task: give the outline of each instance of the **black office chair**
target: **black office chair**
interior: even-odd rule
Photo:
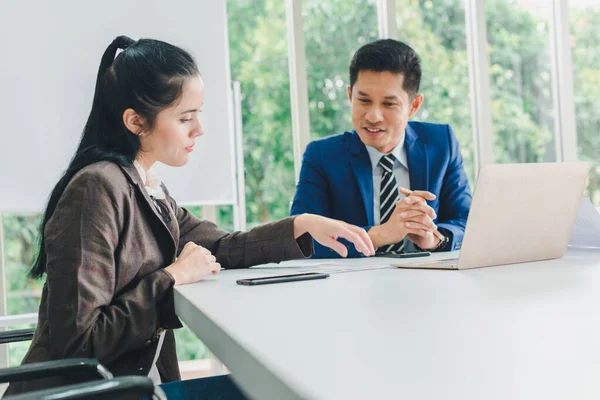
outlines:
[[[2,399],[8,400],[24,400],[43,399],[47,400],[104,399],[144,399],[165,400],[166,396],[160,387],[154,385],[150,378],[139,376],[127,376],[115,378],[110,372],[95,359],[67,359],[28,364],[7,368],[0,370],[0,383],[7,383],[32,379],[59,376],[70,376],[77,375],[89,379],[101,379],[94,381],[41,390],[13,396],[7,396]]]
[[[167,398],[158,386],[154,386],[152,380],[146,377],[136,376],[125,376],[109,380],[97,381],[71,385],[31,392],[19,395],[4,397],[5,400],[97,400],[128,400],[132,399],[163,400]]]
[[[33,336],[35,332],[35,328],[28,328],[30,329],[25,329],[5,331],[0,332],[0,344],[4,344],[8,343],[32,340]]]
[[[160,387],[154,385],[150,378],[138,376],[127,376],[115,378],[104,366],[94,359],[67,359],[35,363],[0,369],[0,383],[7,383],[33,379],[57,376],[70,376],[77,375],[83,378],[98,380],[93,381],[30,392],[18,395],[2,397],[7,400],[31,400],[36,399],[47,400],[112,399],[126,399],[165,400],[166,396]],[[5,344],[13,342],[32,340],[35,329],[23,329],[0,332],[0,344]]]
[[[7,383],[42,378],[77,375],[85,379],[98,379],[109,380],[113,379],[113,375],[102,365],[96,359],[76,358],[71,359],[57,360],[26,364],[19,366],[0,369],[0,383]]]

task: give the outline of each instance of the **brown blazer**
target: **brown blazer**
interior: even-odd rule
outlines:
[[[171,264],[187,242],[192,241],[212,252],[224,268],[241,268],[263,263],[306,257],[312,254],[312,239],[308,234],[294,240],[292,218],[258,227],[248,232],[228,233],[211,222],[200,220],[176,204],[164,187],[171,221],[165,224],[147,193],[134,166],[122,167],[110,162],[99,162],[83,169],[75,175],[65,190],[52,216],[45,227],[45,250],[47,257],[47,280],[43,290],[36,333],[22,364],[51,360],[79,357],[96,358],[115,375],[148,375],[156,350],[160,330],[168,329],[157,364],[163,383],[180,379],[174,336],[171,330],[182,326],[174,311],[173,298],[173,277],[162,268]],[[7,395],[80,381],[73,378],[49,378],[10,385]]]

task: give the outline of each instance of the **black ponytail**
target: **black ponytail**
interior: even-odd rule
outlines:
[[[30,270],[30,277],[41,278],[46,271],[46,255],[44,249],[44,231],[46,224],[51,217],[64,191],[75,174],[87,166],[102,161],[109,161],[122,165],[132,164],[140,149],[140,141],[138,136],[127,129],[123,123],[122,116],[124,111],[130,108],[136,111],[147,123],[146,129],[151,130],[159,112],[173,104],[180,98],[186,79],[199,74],[197,66],[191,55],[180,48],[161,41],[149,39],[134,40],[126,36],[118,36],[107,48],[103,54],[97,76],[92,108],[76,152],[65,172],[52,191],[43,217],[39,235],[39,251]],[[124,50],[117,55],[119,49]]]

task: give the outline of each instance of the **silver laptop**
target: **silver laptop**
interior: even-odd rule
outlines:
[[[480,170],[460,252],[459,259],[427,262],[399,262],[392,265],[403,268],[467,269],[560,258],[565,254],[581,200],[590,166],[587,162],[570,163],[494,164],[483,166]]]

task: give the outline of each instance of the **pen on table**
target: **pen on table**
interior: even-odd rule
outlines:
[[[445,238],[436,228],[433,232],[434,235],[441,241],[443,241]],[[412,190],[410,190],[405,188],[403,188],[409,192],[409,195],[412,194]],[[401,192],[400,194],[402,194]]]

